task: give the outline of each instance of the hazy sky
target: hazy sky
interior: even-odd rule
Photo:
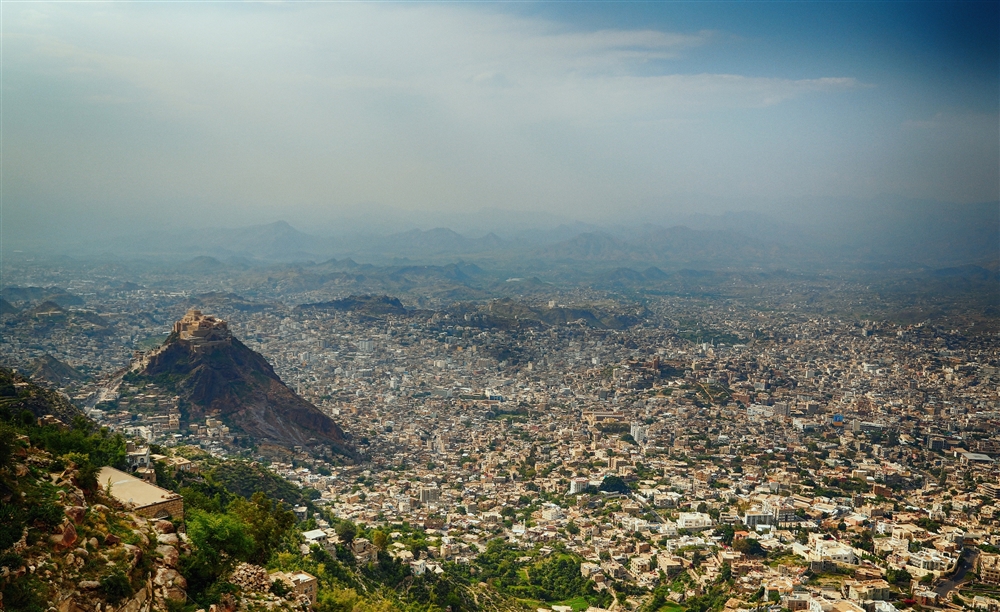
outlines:
[[[740,203],[822,196],[873,198],[883,194],[957,202],[997,200],[1000,162],[998,3],[861,2],[463,3],[2,3],[3,198],[5,234],[58,224],[151,222],[241,224],[278,219],[322,221],[375,204],[411,210],[533,209],[587,220],[709,200]]]

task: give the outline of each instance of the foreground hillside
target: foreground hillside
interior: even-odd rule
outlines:
[[[127,511],[99,489],[96,466],[123,463],[125,446],[123,439],[89,429],[81,418],[72,431],[54,425],[39,427],[29,410],[9,411],[10,402],[0,408],[0,543],[0,586],[4,610],[43,611],[53,604],[60,610],[80,610],[116,609],[133,601],[144,605],[154,597],[155,581],[165,566],[157,554],[157,537],[152,523]],[[0,376],[10,381],[9,372],[3,371]]]
[[[39,612],[50,610],[92,612],[107,610],[193,612],[214,606],[217,611],[307,609],[311,599],[281,577],[307,575],[315,579],[313,609],[321,611],[460,610],[522,610],[523,603],[471,578],[467,568],[415,576],[405,558],[389,555],[387,533],[325,516],[311,505],[303,491],[259,464],[218,459],[191,448],[181,449],[190,459],[190,471],[171,472],[162,460],[155,465],[158,484],[183,495],[185,508],[167,520],[144,517],[114,496],[113,482],[101,483],[98,474],[103,465],[126,470],[126,441],[78,415],[70,427],[59,422],[41,423],[25,405],[44,411],[57,409],[58,397],[1,369],[0,382],[18,390],[0,408],[0,609]],[[326,548],[304,546],[303,531],[325,524],[335,540]],[[423,534],[403,528],[416,553],[427,549]],[[290,507],[304,503],[310,518],[299,522]]]

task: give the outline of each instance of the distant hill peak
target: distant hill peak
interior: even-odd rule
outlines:
[[[45,301],[32,308],[29,312],[34,315],[45,314],[59,314],[67,312],[64,309],[54,302],[50,301]]]
[[[71,366],[47,353],[33,361],[30,367],[30,374],[32,378],[56,384],[79,381],[85,379],[84,375]]]
[[[15,306],[5,299],[0,296],[0,315],[6,314],[15,315],[20,313],[20,309],[16,308]]]

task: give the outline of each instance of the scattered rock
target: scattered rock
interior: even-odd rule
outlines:
[[[27,538],[28,530],[26,526],[22,531],[22,535],[20,539],[13,545],[12,549],[14,553],[19,554],[24,551],[28,548],[27,542]]]
[[[74,544],[75,544],[78,538],[76,530],[73,523],[68,521],[64,524],[62,533],[50,537],[50,539],[57,547],[68,548]]]
[[[88,541],[88,545],[93,549],[97,549],[99,547],[99,543],[96,537],[91,537]]]
[[[262,567],[246,563],[240,563],[233,571],[228,581],[238,586],[245,592],[265,592],[269,590],[271,586],[271,581],[268,572]]]
[[[82,489],[74,488],[72,491],[68,492],[65,498],[67,505],[76,506],[86,507],[86,500]]]
[[[67,506],[64,511],[67,517],[68,517],[77,525],[82,524],[85,518],[86,509],[81,506]]]
[[[212,604],[209,608],[209,612],[235,612],[237,605],[231,594],[227,593],[220,598],[220,602],[217,604]]]
[[[178,580],[182,581],[184,580],[178,572],[171,568],[161,567],[158,568],[154,578],[154,583],[158,586],[164,586],[173,585]]]
[[[119,536],[109,533],[104,537],[104,542],[106,546],[115,546],[121,542],[121,538]]]
[[[85,580],[78,583],[78,587],[82,590],[91,590],[96,589],[100,587],[100,583],[98,581],[90,580]]]

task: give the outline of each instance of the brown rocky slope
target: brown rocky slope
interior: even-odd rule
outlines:
[[[191,311],[177,326],[161,347],[146,356],[128,376],[153,380],[178,394],[187,406],[187,419],[193,421],[214,414],[239,435],[248,436],[257,444],[269,444],[290,448],[297,446],[317,448],[324,444],[334,452],[350,458],[355,458],[355,452],[341,428],[328,416],[296,394],[282,382],[266,359],[229,334],[224,322]],[[210,319],[215,328],[204,340],[179,328],[190,316]]]

